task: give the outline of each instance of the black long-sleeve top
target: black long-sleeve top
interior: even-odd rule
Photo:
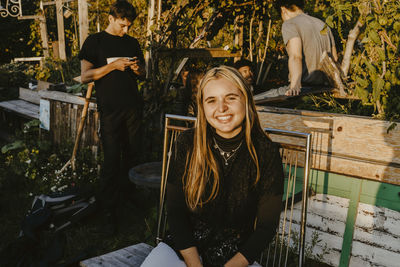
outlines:
[[[168,223],[172,238],[172,247],[177,251],[196,246],[202,258],[204,266],[222,266],[238,252],[244,255],[250,264],[257,260],[261,252],[272,239],[278,225],[282,202],[283,186],[283,170],[278,145],[272,142],[264,133],[253,130],[252,139],[259,160],[260,180],[254,185],[256,177],[256,166],[250,155],[246,145],[243,131],[233,139],[224,139],[211,130],[206,131],[222,149],[232,149],[241,144],[235,155],[229,160],[227,165],[217,149],[211,144],[213,152],[217,160],[220,177],[220,187],[216,198],[193,211],[187,207],[184,194],[182,178],[185,172],[187,155],[192,151],[194,130],[192,129],[184,132],[179,136],[174,146],[173,153],[169,171],[167,187],[167,205]],[[206,186],[206,195],[208,198],[211,187],[211,183]],[[256,228],[254,226],[257,217]]]

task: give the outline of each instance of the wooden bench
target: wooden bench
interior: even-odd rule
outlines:
[[[143,262],[147,256],[151,251],[153,247],[145,243],[140,243],[128,247],[99,256],[88,259],[80,262],[80,267],[140,267]]]
[[[40,103],[40,97],[37,91],[32,90],[23,88],[19,88],[19,99],[0,102],[0,107],[4,110],[10,112],[16,113],[18,115],[27,119],[39,119],[39,115],[40,109],[39,107]]]
[[[32,119],[39,119],[39,105],[34,104],[21,99],[17,99],[19,100],[13,100],[0,102],[0,107],[7,111],[16,113],[21,116],[25,118]]]

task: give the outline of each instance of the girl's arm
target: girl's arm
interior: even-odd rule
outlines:
[[[203,266],[200,260],[200,257],[196,247],[191,247],[186,249],[180,250],[180,252],[184,259],[185,263],[187,267],[201,267]]]
[[[284,179],[282,161],[279,152],[279,146],[272,144],[268,153],[268,157],[270,157],[272,161],[264,163],[265,166],[260,166],[261,178],[260,176],[259,186],[263,186],[260,190],[263,192],[259,201],[257,209],[257,222],[255,230],[246,241],[243,246],[239,248],[239,251],[247,260],[251,264],[258,259],[258,257],[262,251],[272,239],[276,232],[276,230],[279,224],[279,220],[282,207],[283,183]]]
[[[224,266],[227,267],[247,267],[249,264],[248,260],[239,252],[235,254],[235,256],[230,259]]]

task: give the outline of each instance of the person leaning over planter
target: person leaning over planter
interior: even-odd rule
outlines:
[[[324,73],[318,70],[318,66],[324,50],[337,62],[337,55],[334,38],[329,27],[324,22],[317,18],[308,15],[303,12],[304,0],[275,0],[275,6],[283,19],[282,30],[282,34],[283,38],[289,58],[288,66],[289,70],[290,85],[285,94],[289,96],[300,94],[302,84],[313,85],[322,85],[326,84],[326,79]]]
[[[208,266],[259,266],[256,262],[262,251],[272,239],[278,226],[282,202],[283,186],[283,169],[278,145],[272,142],[262,130],[248,84],[235,68],[223,66],[210,69],[201,80],[197,97],[198,112],[195,127],[182,133],[174,145],[167,185],[167,216],[172,242],[165,241],[169,244],[160,243],[145,260],[142,266]],[[256,217],[258,221],[254,229]]]
[[[100,197],[99,202],[101,207],[113,213],[120,193],[124,191],[128,182],[128,169],[133,166],[139,155],[138,144],[138,132],[141,125],[143,100],[138,91],[137,79],[145,75],[143,54],[137,40],[126,34],[137,14],[133,6],[126,1],[117,1],[111,6],[108,18],[109,23],[105,31],[90,35],[85,41],[79,54],[81,62],[81,79],[83,83],[94,81],[95,85],[98,109],[100,114],[100,137],[102,142],[104,154],[104,163],[102,167]]]

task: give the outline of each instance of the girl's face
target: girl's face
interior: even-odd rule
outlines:
[[[246,107],[245,102],[245,97],[237,86],[230,81],[224,78],[218,78],[209,81],[203,89],[203,104],[205,116],[208,123],[215,128],[217,134],[225,138],[231,138],[237,135],[242,130],[242,123],[245,117],[245,111]]]

